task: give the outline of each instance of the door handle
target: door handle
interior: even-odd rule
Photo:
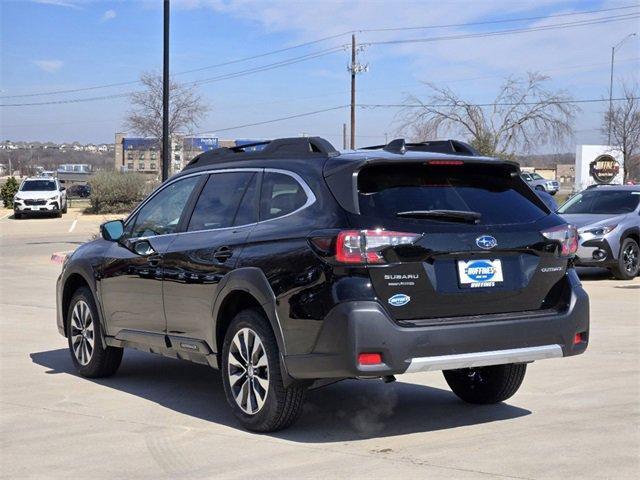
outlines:
[[[225,262],[227,260],[231,257],[233,253],[231,249],[228,247],[224,246],[219,248],[214,252],[213,257],[217,260],[221,262]]]

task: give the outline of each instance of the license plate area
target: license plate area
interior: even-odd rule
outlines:
[[[457,260],[458,279],[460,288],[490,288],[500,286],[504,282],[501,259],[475,259],[471,260]]]

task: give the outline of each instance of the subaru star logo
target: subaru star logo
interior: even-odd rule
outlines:
[[[497,240],[492,236],[488,235],[484,235],[479,237],[476,239],[476,245],[481,248],[484,249],[489,249],[493,248],[498,245],[497,244]]]

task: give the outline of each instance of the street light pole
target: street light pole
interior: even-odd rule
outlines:
[[[608,128],[608,145],[611,145],[612,115],[613,113],[612,103],[613,83],[614,64],[615,54],[616,48],[620,47],[626,40],[636,35],[636,33],[631,33],[626,36],[617,44],[611,48],[611,60],[610,77],[609,100]]]
[[[162,181],[164,182],[169,177],[169,167],[171,159],[171,148],[169,134],[169,51],[170,4],[170,0],[164,0],[164,26],[163,49],[163,108],[162,131]]]

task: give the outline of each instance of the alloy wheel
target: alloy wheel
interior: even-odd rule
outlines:
[[[261,410],[265,402],[269,389],[269,370],[267,356],[263,343],[255,331],[249,328],[242,328],[235,335],[230,346],[227,361],[229,385],[233,396],[237,404],[246,414],[253,415]]]
[[[623,261],[625,269],[629,274],[637,273],[639,258],[639,247],[631,242],[623,252]]]
[[[95,335],[94,323],[89,305],[83,300],[79,300],[74,307],[71,318],[71,343],[74,355],[78,362],[83,366],[87,365],[91,360],[94,351]]]

